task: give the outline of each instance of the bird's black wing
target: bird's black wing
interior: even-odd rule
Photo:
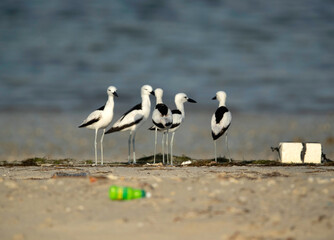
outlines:
[[[115,127],[110,128],[109,130],[104,133],[107,134],[114,132],[120,131],[124,129],[128,128],[134,125],[139,123],[143,118],[144,117],[140,118],[135,121],[121,126]]]
[[[163,116],[167,115],[168,111],[168,107],[164,104],[161,103],[156,105],[156,109],[158,109],[158,110],[161,114]]]
[[[87,122],[80,125],[79,128],[82,128],[90,125],[100,120],[100,117],[92,119],[91,120]]]
[[[225,106],[222,106],[218,108],[215,113],[215,119],[217,124],[221,121],[225,113],[229,111]]]
[[[133,111],[134,110],[141,110],[142,108],[142,104],[140,103],[136,105],[125,113],[124,113],[120,119],[120,121],[122,121],[126,115]]]
[[[105,107],[105,105],[104,105],[99,108],[95,110],[99,110],[103,111]]]

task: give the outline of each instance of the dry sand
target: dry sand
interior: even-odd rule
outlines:
[[[333,239],[334,233],[334,166],[328,166],[241,166],[166,167],[158,166],[118,167],[62,166],[24,166],[0,167],[0,239],[117,239],[226,239],[233,240],[256,239],[310,239]],[[142,188],[152,193],[151,198],[123,202],[111,201],[108,197],[108,189],[112,184]],[[91,182],[89,177],[51,177],[56,173],[85,173],[96,178],[97,182]],[[111,174],[112,179],[104,178]]]

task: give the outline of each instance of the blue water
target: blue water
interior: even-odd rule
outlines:
[[[147,83],[165,90],[164,100],[172,105],[174,93],[185,92],[200,103],[196,106],[205,108],[214,104],[211,100],[217,90],[225,90],[228,95],[227,105],[235,111],[243,112],[334,113],[334,2],[329,0],[291,0],[270,1],[266,0],[240,1],[234,0],[226,1],[214,0],[202,1],[170,0],[162,1],[154,0],[138,1],[132,0],[104,1],[79,0],[43,1],[34,0],[26,1],[2,0],[0,4],[0,111],[80,111],[100,107],[106,99],[106,90],[109,85],[116,85],[120,96],[117,100],[120,106],[131,105],[139,101],[139,87]]]

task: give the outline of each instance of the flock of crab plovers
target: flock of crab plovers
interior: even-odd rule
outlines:
[[[175,131],[179,128],[185,116],[184,103],[187,102],[196,103],[196,101],[190,98],[184,93],[179,93],[175,95],[175,101],[176,109],[172,110],[162,102],[163,91],[160,87],[154,90],[150,85],[145,85],[141,87],[141,95],[142,101],[123,114],[112,126],[110,129],[106,130],[113,120],[114,104],[114,96],[118,97],[117,88],[113,86],[109,86],[107,90],[108,100],[104,106],[92,112],[82,123],[79,128],[84,127],[95,130],[95,138],[94,142],[95,152],[95,165],[97,165],[97,134],[99,129],[103,130],[100,142],[101,146],[101,165],[103,165],[103,143],[104,135],[114,132],[123,131],[130,131],[128,142],[128,162],[131,163],[131,142],[132,144],[133,163],[136,163],[135,146],[135,141],[136,131],[149,117],[151,110],[150,94],[156,97],[156,105],[152,115],[153,126],[148,129],[155,131],[155,139],[154,162],[155,164],[156,156],[157,134],[158,131],[162,133],[162,146],[163,164],[165,164],[165,144],[167,153],[166,158],[167,163],[173,164],[173,144]],[[212,116],[211,123],[211,131],[214,144],[214,149],[215,161],[217,161],[216,140],[225,133],[227,149],[228,151],[227,130],[231,123],[232,117],[230,112],[226,106],[226,93],[223,91],[218,91],[212,99],[217,99],[220,105]],[[168,158],[169,154],[168,137],[168,133],[172,133],[170,144],[170,162]]]

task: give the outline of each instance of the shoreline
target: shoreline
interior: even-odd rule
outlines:
[[[4,114],[0,120],[0,124],[7,127],[0,129],[1,143],[0,160],[11,162],[23,159],[32,158],[36,156],[45,158],[58,159],[70,158],[91,160],[94,155],[94,148],[93,144],[94,134],[90,129],[78,129],[77,125],[81,122],[86,113],[77,112],[72,114],[66,113],[44,113],[36,115],[35,113],[16,113]],[[241,114],[235,113],[233,117],[232,125],[229,130],[229,146],[232,159],[249,160],[257,160],[261,159],[274,160],[278,159],[277,153],[271,152],[271,147],[277,147],[279,143],[285,141],[314,142],[320,142],[326,155],[330,159],[334,159],[334,126],[330,123],[334,122],[334,114],[318,116],[314,115],[295,115]],[[210,111],[196,112],[186,110],[186,116],[184,122],[175,135],[174,148],[174,155],[185,155],[195,159],[209,159],[213,157],[213,144],[210,132],[210,121],[211,115]],[[127,160],[127,150],[128,132],[118,132],[104,137],[104,154],[106,161],[113,161],[122,162]],[[154,153],[154,132],[146,130],[152,125],[149,118],[138,131],[136,138],[136,153],[138,158],[145,157]],[[227,155],[224,139],[219,139],[217,146],[218,156]],[[162,137],[158,134],[158,143],[160,143]],[[160,144],[158,144],[158,153],[160,152]],[[119,116],[115,112],[115,119]]]
[[[217,162],[213,159],[195,159],[184,155],[180,156],[174,156],[173,165],[162,163],[162,155],[157,153],[156,159],[156,163],[153,162],[153,155],[143,157],[138,159],[136,164],[125,162],[120,162],[116,161],[112,162],[105,162],[102,166],[99,161],[96,166],[93,160],[79,160],[67,158],[63,159],[54,159],[39,157],[29,158],[21,160],[9,162],[5,160],[0,162],[0,167],[31,167],[35,166],[42,167],[48,167],[52,166],[65,167],[184,167],[188,166],[193,167],[202,167],[206,166],[209,167],[213,166],[218,167],[241,166],[283,167],[302,166],[334,166],[334,161],[329,159],[323,160],[322,163],[283,163],[278,160],[240,160],[223,158],[217,158]]]

